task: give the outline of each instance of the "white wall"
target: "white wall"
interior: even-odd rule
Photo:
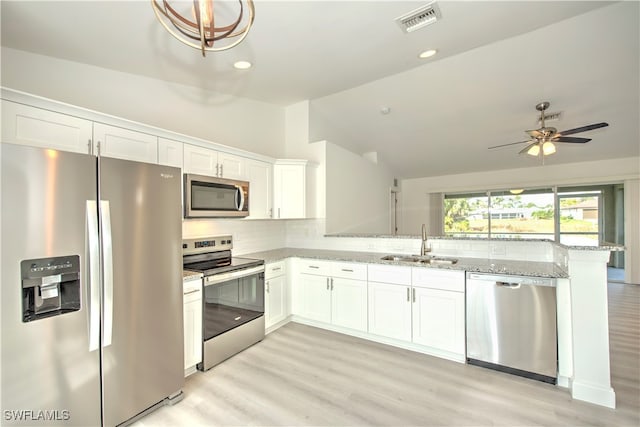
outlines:
[[[326,233],[367,233],[390,234],[390,213],[389,208],[390,190],[393,185],[393,177],[389,169],[381,162],[374,163],[368,158],[360,156],[334,144],[326,143],[327,157],[326,191],[327,195],[326,210]]]
[[[204,90],[196,87],[174,84],[138,75],[129,74],[93,66],[30,53],[3,47],[1,51],[1,86],[33,94],[195,137],[273,157],[283,157],[285,132],[284,108],[265,103]]]
[[[402,204],[400,210],[402,218],[400,234],[415,234],[422,224],[430,222],[428,197],[431,193],[456,192],[518,188],[550,187],[557,185],[572,185],[625,182],[636,182],[640,176],[640,158],[637,157],[537,167],[451,175],[404,180],[401,182]],[[626,245],[629,250],[625,252],[625,265],[636,264],[637,255],[640,251],[638,235],[638,225],[640,221],[640,210],[625,207],[625,231]],[[640,283],[640,272],[636,271],[632,277],[627,277],[626,282]],[[638,191],[637,183],[635,189],[632,185],[629,192]],[[626,199],[627,189],[625,185],[625,204],[629,204]],[[638,197],[636,194],[636,207]]]

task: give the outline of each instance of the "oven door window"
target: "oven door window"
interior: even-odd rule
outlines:
[[[209,339],[259,317],[264,314],[264,273],[260,273],[215,284],[211,284],[204,287],[203,313],[203,323],[204,341]]]

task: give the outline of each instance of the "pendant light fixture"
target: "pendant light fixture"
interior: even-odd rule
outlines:
[[[219,27],[216,26],[216,10],[213,5],[217,7],[223,4],[228,7],[233,2],[217,0],[193,0],[191,8],[187,8],[181,12],[176,9],[185,9],[184,5],[190,3],[182,1],[151,0],[152,7],[159,21],[171,35],[181,42],[193,48],[201,50],[203,58],[207,51],[214,52],[227,50],[236,46],[245,39],[253,23],[255,15],[255,9],[253,0],[238,0],[239,11],[236,19]],[[229,42],[230,38],[235,40]]]

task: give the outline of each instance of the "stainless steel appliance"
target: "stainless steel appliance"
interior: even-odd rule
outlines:
[[[184,174],[184,214],[185,218],[219,217],[245,217],[249,215],[249,182],[192,174]]]
[[[160,404],[180,400],[183,383],[183,350],[181,249],[180,170],[170,167],[1,143],[1,238],[2,256],[1,309],[2,425],[37,425],[112,426],[127,422]]]
[[[472,364],[482,366],[555,384],[557,377],[557,354],[556,291],[554,279],[473,273],[467,273],[466,293],[467,361]]]
[[[205,238],[183,240],[183,265],[184,269],[203,273],[203,362],[197,365],[199,370],[206,370],[263,339],[265,334],[264,309],[264,261],[255,259],[231,257],[232,236],[218,236]]]

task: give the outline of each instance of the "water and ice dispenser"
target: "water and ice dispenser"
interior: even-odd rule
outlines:
[[[80,264],[79,255],[25,260],[21,262],[22,305],[23,323],[80,310]]]

